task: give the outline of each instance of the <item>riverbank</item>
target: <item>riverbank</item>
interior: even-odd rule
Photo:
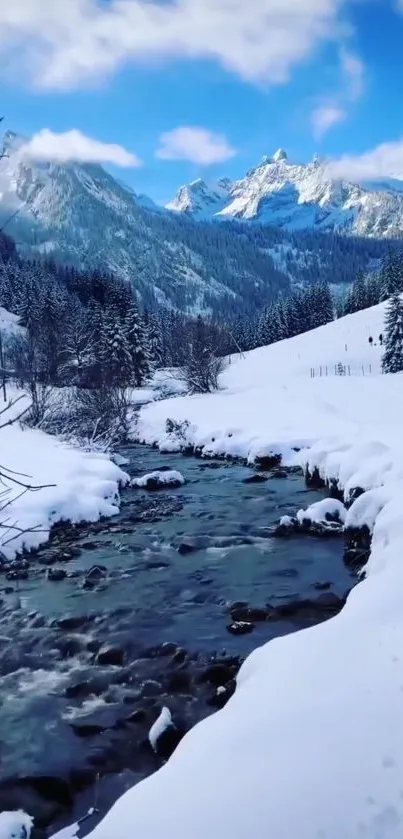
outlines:
[[[72,447],[54,437],[39,430],[21,426],[16,422],[1,429],[2,459],[2,490],[7,491],[7,495],[2,496],[2,506],[7,505],[1,515],[0,552],[4,561],[12,560],[20,551],[35,549],[47,541],[52,527],[59,522],[79,523],[83,521],[94,522],[103,517],[115,516],[119,511],[119,489],[127,483],[127,475],[105,455]],[[10,417],[17,415],[26,398],[22,397],[21,401],[5,412],[2,421],[7,422]],[[0,402],[0,411],[5,406]]]

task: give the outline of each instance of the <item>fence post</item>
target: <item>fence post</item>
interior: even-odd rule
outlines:
[[[351,375],[350,364],[349,366],[348,364],[348,373],[350,377]]]
[[[328,375],[328,368],[326,364],[326,378]]]
[[[320,377],[322,377],[322,366],[320,366]]]
[[[372,366],[370,363],[369,368],[370,375],[372,372]]]

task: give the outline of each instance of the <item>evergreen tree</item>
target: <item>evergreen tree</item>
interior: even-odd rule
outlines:
[[[123,323],[123,336],[126,342],[131,363],[131,375],[133,383],[138,387],[142,386],[149,375],[151,370],[151,357],[147,331],[145,325],[144,320],[134,299],[133,299],[126,313]]]
[[[287,306],[287,325],[288,337],[292,337],[302,333],[305,329],[306,316],[304,295],[301,292],[297,291],[288,297]]]
[[[379,275],[375,273],[368,276],[366,282],[366,302],[368,307],[376,305],[380,302],[381,290],[380,279]]]
[[[104,313],[101,334],[101,353],[102,379],[104,384],[111,387],[128,385],[131,380],[133,368],[131,349],[126,332],[123,326],[119,313],[116,309],[111,307]]]
[[[361,270],[357,275],[354,281],[349,298],[349,313],[354,313],[365,309],[367,305],[367,289],[363,273]]]
[[[154,313],[144,313],[144,324],[150,359],[150,368],[154,370],[164,367],[166,354],[165,337],[164,331],[162,325],[162,321],[158,314]]]
[[[322,281],[318,284],[319,300],[320,302],[319,315],[321,322],[321,326],[332,321],[334,317],[334,304],[329,285],[326,281]]]
[[[272,319],[273,337],[274,341],[277,341],[285,339],[289,337],[289,327],[287,317],[287,305],[284,299],[281,297],[273,308],[273,321]]]
[[[403,262],[401,254],[394,254],[390,252],[389,253],[382,263],[380,276],[381,292],[381,300],[384,301],[388,299],[397,291],[403,291]]]
[[[400,298],[399,292],[395,291],[391,298],[387,308],[385,323],[385,336],[384,340],[385,350],[382,360],[382,371],[385,373],[396,373],[403,370],[403,304]]]
[[[305,300],[306,314],[306,329],[314,329],[323,325],[333,318],[333,304],[329,287],[326,283],[319,282],[309,287],[306,291],[304,296]]]

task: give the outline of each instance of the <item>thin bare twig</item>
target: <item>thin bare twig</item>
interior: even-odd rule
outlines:
[[[47,488],[52,488],[56,487],[56,484],[38,485],[34,485],[26,484],[18,480],[14,477],[7,476],[2,472],[3,468],[0,464],[0,476],[6,479],[19,486],[24,487],[25,490],[38,491]]]
[[[39,525],[24,529],[13,526],[7,526],[6,530],[7,529],[12,529],[17,531],[14,535],[7,540],[1,543],[3,547],[9,544],[20,536],[30,533],[48,533],[48,529],[44,529]],[[0,527],[1,530],[1,524]]]
[[[22,410],[18,416],[11,418],[6,422],[0,425],[0,430],[8,426],[10,426],[16,423],[30,410],[31,406],[32,405],[28,405],[24,410]]]
[[[9,472],[11,476],[12,475],[18,475],[18,477],[32,478],[32,475],[27,474],[25,473],[21,473],[4,466],[0,468],[5,471],[3,472]],[[10,480],[14,480],[11,477]]]
[[[10,399],[5,406],[0,411],[0,416],[1,416],[19,402],[23,399],[27,398],[25,394],[21,394],[21,395],[13,399]]]
[[[0,513],[2,513],[13,503],[18,500],[26,494],[29,490],[25,487],[18,495],[14,496],[11,497],[7,502],[3,504],[0,509]],[[3,525],[5,520],[0,521],[0,527]],[[10,487],[9,493],[11,494],[11,489]]]

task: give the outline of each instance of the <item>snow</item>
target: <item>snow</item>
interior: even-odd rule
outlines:
[[[74,823],[76,824],[71,825],[52,835],[51,839],[77,839],[79,827],[79,823]]]
[[[280,148],[274,153],[273,158],[273,162],[277,162],[281,160],[287,160],[287,154],[284,149]]]
[[[293,528],[295,523],[294,518],[288,515],[285,515],[280,518],[280,522],[279,523],[281,527],[286,527]]]
[[[19,326],[19,318],[16,314],[11,313],[6,309],[0,305],[0,331],[5,338],[24,332],[23,328]]]
[[[326,161],[316,157],[308,163],[296,164],[289,161],[286,152],[280,147],[272,157],[265,156],[257,166],[247,172],[245,176],[233,182],[222,179],[218,183],[221,187],[199,180],[181,187],[174,199],[166,205],[167,209],[188,213],[199,219],[227,220],[232,218],[271,224],[293,231],[314,228],[381,237],[395,234],[403,225],[403,199],[401,182],[392,179],[358,184],[334,179]]]
[[[172,720],[172,716],[170,711],[167,707],[163,707],[159,716],[155,722],[150,729],[148,737],[150,744],[154,751],[157,751],[157,744],[159,739],[164,732],[173,725]]]
[[[3,811],[0,815],[0,839],[29,839],[33,823],[33,819],[22,811]]]
[[[178,191],[174,199],[165,205],[165,209],[176,212],[192,213],[200,220],[207,219],[224,207],[229,198],[230,189],[232,185],[230,179],[221,179],[217,181],[206,183],[203,179],[199,178],[187,185],[182,186]]]
[[[185,479],[179,471],[173,470],[161,471],[157,470],[146,474],[140,478],[132,479],[131,484],[133,487],[142,488],[147,488],[149,482],[156,482],[160,485],[164,485],[170,487],[185,484]]]
[[[297,513],[297,521],[301,524],[308,520],[313,523],[321,524],[330,520],[328,516],[343,523],[345,523],[347,511],[343,503],[336,499],[326,498],[318,502],[315,502],[306,509],[300,509]],[[287,527],[287,522],[283,521],[288,517],[283,517],[282,521]]]
[[[90,817],[94,815],[97,811],[94,807],[90,807],[85,815],[77,822],[62,829],[55,834],[54,833],[50,839],[78,839],[78,833],[82,824]]]
[[[90,835],[91,839],[119,839],[136,834],[144,839],[222,839],[261,835],[263,825],[269,825],[270,836],[281,839],[400,839],[403,833],[403,737],[402,714],[403,680],[403,565],[401,559],[403,532],[401,501],[403,493],[403,376],[379,376],[380,349],[368,347],[368,333],[377,336],[383,327],[383,305],[290,340],[252,353],[235,361],[223,376],[223,391],[213,395],[177,398],[143,407],[140,418],[141,434],[151,442],[165,439],[165,419],[188,420],[187,439],[205,445],[205,453],[230,453],[252,458],[259,452],[281,451],[287,462],[307,463],[325,478],[337,480],[347,493],[358,485],[365,491],[351,506],[345,518],[345,526],[369,524],[374,534],[365,579],[353,588],[340,615],[311,628],[277,638],[254,651],[245,661],[237,678],[237,690],[224,709],[201,722],[186,735],[165,767],[124,794]],[[372,376],[333,376],[311,379],[309,369],[320,362],[334,364],[344,354],[356,366],[370,361],[374,369]]]
[[[348,435],[348,439],[377,441],[379,424],[385,429],[385,442],[388,446],[389,434],[396,430],[394,403],[401,391],[400,378],[379,376],[382,353],[377,337],[383,332],[385,303],[286,341],[255,350],[242,357],[234,356],[222,378],[222,390],[207,396],[199,395],[168,399],[143,407],[140,413],[137,434],[141,440],[167,450],[179,443],[176,437],[166,433],[166,418],[179,422],[189,421],[185,442],[203,448],[206,454],[226,454],[250,459],[275,451],[282,454],[286,463],[295,463],[295,447],[313,446],[325,435]],[[346,376],[334,375],[339,361],[346,368]],[[367,341],[370,335],[374,340],[374,346]]]
[[[40,486],[45,488],[36,491],[23,493],[21,487],[13,485],[12,481],[6,477],[5,482],[10,488],[11,504],[0,515],[2,526],[0,545],[1,555],[10,560],[23,548],[32,549],[47,541],[52,525],[60,521],[70,521],[74,523],[96,521],[102,516],[112,516],[119,512],[119,484],[125,484],[130,478],[104,454],[87,452],[70,446],[37,429],[23,428],[16,424],[1,429],[2,454],[0,470],[5,474],[33,487]],[[30,531],[21,534],[18,529]]]

